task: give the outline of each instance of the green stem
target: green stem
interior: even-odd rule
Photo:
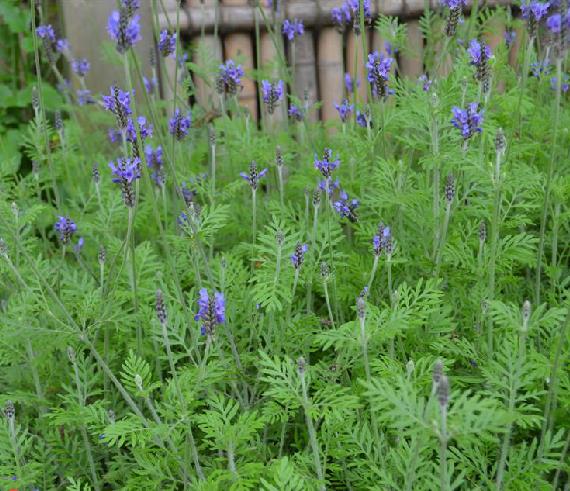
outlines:
[[[316,473],[319,480],[322,484],[320,488],[321,490],[325,490],[326,488],[324,484],[324,474],[320,458],[320,450],[312,417],[310,413],[311,406],[311,402],[308,396],[305,376],[305,372],[303,371],[300,376],[301,380],[302,394],[302,401],[309,438]]]
[[[540,224],[539,241],[537,256],[535,287],[535,305],[540,305],[541,272],[542,270],[542,259],[544,251],[546,230],[546,226],[548,219],[548,213],[552,183],[554,178],[555,168],[555,162],[558,132],[559,128],[560,112],[561,87],[562,83],[562,60],[559,56],[556,62],[557,79],[554,118],[553,140],[551,146],[551,156],[548,168],[547,177],[544,193],[544,198]]]

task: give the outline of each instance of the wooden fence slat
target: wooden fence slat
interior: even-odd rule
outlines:
[[[399,64],[402,74],[410,78],[418,78],[423,72],[423,36],[419,25],[419,21],[415,20],[411,20],[407,22],[407,48],[409,49],[400,55]]]
[[[212,60],[219,64],[222,62],[222,46],[219,38],[211,34],[207,34],[202,37],[195,38],[194,41],[196,48],[193,59],[194,63],[202,67],[208,67],[212,65]],[[217,99],[217,95],[215,91],[215,82],[211,76],[208,81],[200,76],[194,76],[194,83],[196,90],[196,98],[198,103],[203,107],[210,108],[219,106]]]
[[[316,64],[314,44],[313,31],[306,29],[303,35],[297,38],[291,47],[291,51],[294,50],[295,54],[295,64],[294,68],[295,76],[295,85],[293,89],[296,96],[303,101],[306,93],[308,97],[309,106],[315,104],[318,99],[318,92],[316,72]],[[313,120],[317,118],[318,114],[314,110],[309,113],[309,119]]]
[[[260,45],[260,54],[262,67],[267,70],[269,65],[273,68],[267,72],[272,80],[277,80],[281,78],[280,70],[279,68],[280,60],[284,60],[283,45],[281,44],[276,48],[275,43],[268,32],[261,33]],[[287,105],[285,101],[274,110],[274,117],[275,121],[283,121],[287,119]],[[284,101],[287,100],[286,94],[284,94]],[[278,57],[278,48],[281,53]]]
[[[231,33],[226,36],[224,41],[225,49],[225,58],[235,60],[239,59],[245,71],[250,72],[253,68],[253,61],[254,57],[251,36],[246,33]],[[238,96],[239,102],[249,110],[253,120],[257,120],[257,95],[255,82],[248,76],[242,78],[242,89]]]
[[[337,112],[334,106],[334,102],[339,102],[343,95],[344,87],[343,44],[343,36],[334,28],[330,27],[321,29],[319,34],[318,45],[318,64],[320,91],[322,103],[321,112],[321,116],[323,120],[330,120],[338,117]]]

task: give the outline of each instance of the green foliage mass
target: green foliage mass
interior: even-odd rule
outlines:
[[[109,143],[106,131],[118,124],[94,93],[95,104],[79,106],[72,91],[62,97],[35,77],[41,106],[34,112],[30,107],[32,89],[18,88],[15,70],[0,78],[0,400],[0,489],[39,490],[258,490],[269,491],[354,490],[568,490],[570,432],[569,319],[570,113],[562,79],[565,60],[542,25],[539,38],[530,38],[505,9],[475,11],[449,40],[443,33],[448,11],[426,11],[419,23],[426,42],[423,61],[433,83],[429,89],[393,70],[388,81],[395,94],[365,103],[361,95],[347,95],[371,123],[360,127],[353,112],[345,122],[311,122],[319,107],[304,107],[304,122],[276,120],[265,112],[258,125],[232,95],[209,102],[218,112],[212,121],[208,109],[194,104],[190,135],[178,142],[167,131],[174,107],[185,109],[195,95],[190,72],[214,86],[218,69],[183,64],[161,82],[163,92],[176,94],[170,100],[140,92],[132,101],[133,117],[145,115],[155,134],[144,143],[162,147],[164,184],[154,183],[142,143]],[[511,49],[501,40],[487,64],[487,92],[459,39],[483,38],[502,22],[519,29],[519,60],[509,64]],[[59,74],[63,59],[51,66],[32,31],[30,14],[10,1],[0,3],[3,41],[24,32],[23,53],[42,55],[41,73]],[[139,155],[141,177],[130,184],[136,199],[133,207],[124,206],[120,185],[112,182],[108,161]],[[465,140],[451,122],[453,106],[463,108],[475,101],[483,112],[482,130]],[[415,54],[418,47],[407,45],[406,26],[394,18],[379,17],[375,29],[402,55]],[[132,50],[120,56],[109,43],[105,48],[109,62],[122,63],[133,81],[144,75]],[[328,185],[313,165],[327,147],[340,163]],[[254,189],[238,175],[253,162],[267,171]],[[68,244],[53,227],[60,216],[71,218],[78,227]],[[532,62],[554,62],[552,75],[530,76]],[[224,320],[210,312],[217,291],[225,299]],[[352,221],[338,214],[343,189],[348,195]],[[55,126],[53,109],[55,100],[65,116],[62,128]],[[286,64],[277,64],[283,79],[291,85],[293,76]],[[261,68],[244,76],[260,81],[270,75]],[[25,108],[29,119],[21,124],[13,108]],[[32,172],[23,162],[36,161]]]

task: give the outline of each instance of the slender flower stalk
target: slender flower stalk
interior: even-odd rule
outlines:
[[[320,449],[315,428],[311,414],[311,409],[312,403],[308,395],[308,390],[306,378],[306,363],[303,357],[300,357],[297,362],[298,370],[297,370],[301,383],[301,399],[304,411],[308,434],[309,434],[309,440],[312,452],[315,469],[318,478],[321,483],[324,483],[324,472],[321,464],[320,453]],[[326,489],[324,484],[322,484],[319,490],[323,491]]]
[[[257,232],[257,205],[256,201],[257,191],[260,179],[264,177],[268,171],[267,167],[258,172],[257,163],[252,160],[248,173],[242,172],[241,171],[240,176],[249,183],[252,191],[252,261],[255,247]]]
[[[160,288],[156,293],[156,302],[155,307],[157,317],[161,326],[163,340],[167,355],[171,372],[174,382],[178,399],[183,409],[186,410],[187,402],[182,393],[179,382],[178,375],[175,365],[174,358],[171,349],[168,332],[168,319],[166,306],[164,302],[164,298]],[[195,442],[190,422],[186,421],[188,432],[190,448],[196,472],[200,479],[204,480],[205,476],[199,460],[199,456]]]
[[[449,401],[449,382],[447,376],[442,375],[438,383],[437,382],[436,393],[440,410],[440,426],[439,430],[440,448],[440,487],[441,491],[447,491],[450,489],[449,484],[449,478],[447,464],[447,446],[449,437],[447,427],[447,413]]]
[[[493,212],[491,224],[491,232],[488,271],[488,288],[487,297],[490,302],[495,299],[495,293],[496,258],[498,251],[498,247],[500,235],[501,210],[502,196],[502,185],[503,181],[502,174],[502,165],[504,157],[506,153],[506,140],[502,130],[498,130],[495,140],[495,147],[496,153],[493,179],[494,191]],[[487,347],[489,354],[493,352],[493,325],[492,320],[490,317],[487,321]]]
[[[435,266],[434,275],[438,278],[440,269],[442,255],[446,240],[449,222],[451,214],[451,207],[455,197],[456,192],[455,187],[455,180],[452,174],[448,175],[448,176],[445,188],[445,196],[446,206],[445,215],[436,256],[435,261]]]
[[[515,413],[517,398],[517,393],[522,386],[521,377],[526,355],[526,343],[529,327],[529,323],[531,315],[531,305],[528,300],[524,302],[522,309],[522,322],[519,330],[517,356],[516,358],[517,362],[514,368],[514,372],[509,374],[508,395],[508,410],[509,414]],[[506,464],[510,449],[512,433],[514,422],[510,421],[507,426],[507,431],[504,433],[495,481],[496,489],[499,491],[503,488],[503,481]]]

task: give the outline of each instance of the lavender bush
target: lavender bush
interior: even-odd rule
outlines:
[[[237,60],[226,60],[201,74],[219,94],[207,109],[189,103],[192,89],[177,24],[156,33],[153,73],[140,73],[133,46],[140,40],[139,1],[122,0],[109,15],[108,29],[115,57],[129,75],[99,95],[85,85],[90,63],[51,27],[27,16],[38,63],[27,122],[17,130],[21,157],[0,160],[0,407],[0,489],[37,490],[409,490],[568,490],[570,427],[569,135],[566,59],[568,15],[559,4],[534,2],[522,5],[524,24],[502,8],[482,11],[461,23],[464,1],[446,0],[442,10],[426,11],[420,22],[426,38],[425,72],[418,80],[398,76],[398,53],[407,53],[405,26],[381,16],[374,26],[390,45],[359,60],[368,77],[360,82],[348,66],[345,92],[337,96],[338,117],[325,124],[313,122],[315,108],[287,95],[292,80],[287,66],[272,74],[245,71]],[[372,21],[368,3],[350,0],[332,14],[339,30],[358,29],[363,46]],[[237,104],[243,81],[253,77],[261,92],[259,124]],[[490,50],[485,35],[498,19],[521,39],[517,63],[511,65],[512,35]],[[272,35],[291,39],[303,32],[295,22],[268,25]],[[156,75],[171,56],[180,62],[176,77],[169,81]],[[61,84],[57,108],[47,102],[49,76]],[[134,92],[133,82],[147,83],[148,93]],[[67,72],[82,95],[61,79]],[[289,119],[277,119],[277,107],[289,112]],[[367,96],[353,91],[362,82]]]

